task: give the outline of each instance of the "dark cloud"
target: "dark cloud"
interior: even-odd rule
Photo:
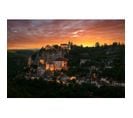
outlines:
[[[124,20],[8,20],[7,24],[8,38],[9,46],[10,44],[15,42],[17,44],[26,42],[30,44],[32,42],[37,42],[40,40],[47,40],[51,39],[55,40],[60,39],[64,40],[64,38],[77,38],[88,35],[89,36],[94,35],[94,36],[96,35],[100,37],[106,35],[104,36],[108,35],[116,37],[122,35],[123,37],[124,33],[124,29],[125,25]]]

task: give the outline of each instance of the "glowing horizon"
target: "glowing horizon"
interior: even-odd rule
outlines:
[[[123,44],[125,44],[125,21],[123,20],[8,20],[7,24],[8,44],[8,49],[28,49],[41,48],[42,46],[59,44],[57,45],[59,45],[63,43],[73,42],[73,44],[86,46],[90,47],[94,46],[96,42],[99,42],[102,46],[104,43],[108,44],[108,45],[113,43],[114,42],[119,42]]]

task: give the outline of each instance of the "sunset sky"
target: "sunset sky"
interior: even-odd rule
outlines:
[[[57,44],[67,43],[70,41],[77,45],[90,46],[94,46],[97,41],[101,44],[107,43],[108,44],[112,44],[112,42],[117,42],[124,43],[125,39],[125,21],[123,20],[9,20],[8,19],[7,24],[8,49],[27,49],[40,48],[43,46]]]

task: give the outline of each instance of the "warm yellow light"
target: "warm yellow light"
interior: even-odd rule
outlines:
[[[40,64],[45,64],[45,63],[44,59],[40,59],[39,63],[40,61]]]

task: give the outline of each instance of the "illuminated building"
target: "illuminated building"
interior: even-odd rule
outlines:
[[[45,72],[50,71],[52,72],[55,71],[67,70],[68,68],[68,59],[64,58],[64,56],[67,52],[68,54],[68,49],[69,49],[67,44],[63,44],[62,47],[57,48],[59,49],[55,49],[53,46],[49,46],[48,44],[48,46],[44,48],[42,47],[39,51],[35,53],[31,56],[29,57],[28,62],[28,66],[32,68],[32,65],[36,66],[37,75],[40,76],[44,75]]]
[[[46,72],[47,70],[51,71],[55,71],[55,66],[53,62],[47,62],[45,66]]]
[[[39,62],[40,64],[44,65],[45,64],[45,60],[44,59],[40,59]]]
[[[54,62],[56,71],[57,70],[62,70],[60,69],[67,70],[68,69],[68,65],[67,67],[68,63],[68,59],[64,58],[57,58]]]
[[[32,63],[32,60],[31,55],[28,59],[28,65],[29,67]]]

